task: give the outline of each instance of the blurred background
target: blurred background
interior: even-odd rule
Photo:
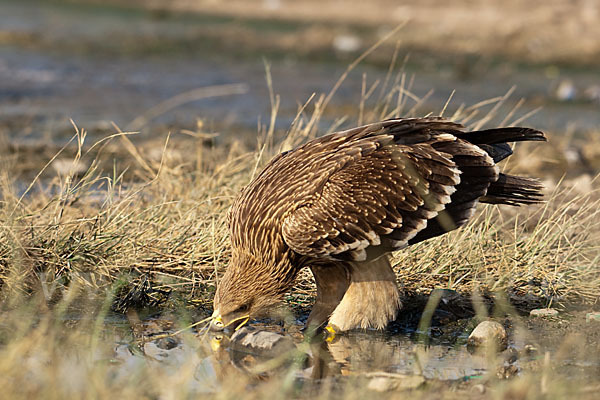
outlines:
[[[313,93],[327,93],[352,60],[401,24],[402,28],[370,54],[348,77],[334,97],[321,124],[345,117],[347,126],[354,125],[364,79],[367,87],[384,79],[394,56],[419,107],[419,114],[438,113],[452,94],[446,116],[462,105],[470,106],[497,96],[510,95],[500,111],[498,123],[518,104],[512,120],[526,116],[526,124],[570,137],[582,137],[599,131],[600,113],[600,2],[593,0],[501,0],[413,1],[239,0],[69,0],[43,1],[1,0],[0,5],[0,132],[12,146],[61,146],[74,132],[70,119],[98,138],[115,131],[113,123],[122,129],[139,131],[136,141],[191,130],[218,134],[221,141],[233,136],[255,138],[258,123],[269,121],[271,105],[265,67],[270,66],[273,90],[282,99],[276,127],[285,132],[299,109]]]

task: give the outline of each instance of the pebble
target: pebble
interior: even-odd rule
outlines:
[[[506,331],[502,324],[495,321],[483,321],[472,331],[468,338],[467,343],[470,348],[494,346],[497,351],[504,351],[507,347],[507,336]]]
[[[559,312],[555,309],[551,308],[544,308],[540,309],[535,309],[530,311],[530,316],[533,317],[554,317],[558,316]]]
[[[519,371],[520,371],[518,366],[514,365],[504,365],[506,366],[501,366],[497,369],[496,374],[497,378],[500,379],[509,379],[517,375],[518,375]]]
[[[293,341],[289,336],[285,336],[275,332],[260,330],[250,327],[243,327],[243,328],[235,332],[230,339],[231,344],[233,344],[237,350],[243,349],[252,353],[263,355],[273,356],[294,350],[296,347]]]
[[[416,389],[425,383],[425,378],[420,375],[409,375],[381,372],[376,372],[367,374],[371,379],[368,384],[368,389],[379,392],[384,392],[394,390],[400,391],[405,390]]]
[[[577,90],[575,86],[571,80],[562,80],[558,85],[555,91],[555,96],[558,100],[565,101],[570,101],[574,100],[577,94]]]
[[[172,337],[167,337],[159,339],[156,342],[157,347],[164,350],[170,350],[178,346],[180,342],[176,339]]]
[[[339,35],[334,38],[333,42],[333,46],[335,50],[346,53],[349,52],[354,52],[360,49],[362,44],[361,40],[358,36],[352,35]]]
[[[600,312],[591,312],[586,314],[586,321],[587,323],[594,322],[600,322]]]
[[[526,344],[524,347],[524,349],[525,353],[530,355],[535,354],[538,352],[538,348],[533,345],[529,344]]]
[[[519,356],[519,352],[514,348],[508,348],[502,353],[503,359],[504,359],[506,363],[511,364],[515,363],[518,360]]]
[[[486,387],[482,384],[477,384],[473,386],[472,386],[471,390],[479,394],[485,394],[486,392]]]
[[[177,347],[172,348],[168,350],[160,347],[156,342],[148,342],[143,344],[143,351],[144,355],[153,359],[163,361],[169,359],[173,354],[177,352]]]
[[[595,102],[600,104],[600,85],[593,85],[589,87],[584,91],[584,96],[588,101]]]

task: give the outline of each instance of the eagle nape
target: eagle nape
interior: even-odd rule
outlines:
[[[542,200],[541,186],[538,180],[501,173],[497,163],[513,154],[509,143],[523,141],[546,141],[543,133],[531,128],[510,127],[468,131],[460,124],[438,117],[386,120],[314,139],[293,150],[277,156],[242,190],[229,211],[229,226],[232,249],[231,261],[218,286],[214,300],[213,324],[220,328],[237,321],[262,315],[280,301],[293,285],[298,272],[305,267],[310,268],[315,278],[318,295],[306,325],[317,327],[332,326],[338,332],[359,328],[383,329],[395,318],[402,306],[395,275],[389,261],[389,253],[458,228],[466,223],[474,213],[478,202],[516,206],[538,203]]]

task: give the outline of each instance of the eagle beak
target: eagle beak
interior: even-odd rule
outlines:
[[[234,332],[238,330],[243,326],[249,321],[249,315],[244,315],[236,318],[232,320],[225,324],[221,316],[215,312],[212,321],[210,325],[210,330],[214,332],[219,332],[225,330],[225,328],[232,329]]]
[[[249,315],[245,315],[231,322],[235,322],[240,321],[235,328],[234,331],[236,331],[243,327],[249,320]]]
[[[221,314],[220,316],[217,310],[213,314],[213,318],[210,325],[210,330],[213,331],[223,331],[225,327],[225,325],[222,319]]]

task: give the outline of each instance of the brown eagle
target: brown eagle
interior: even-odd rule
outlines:
[[[228,215],[232,249],[231,262],[220,282],[215,295],[212,328],[216,330],[245,323],[251,317],[260,316],[277,303],[293,284],[296,276],[303,267],[310,267],[316,281],[317,298],[306,325],[316,327],[328,324],[327,330],[345,331],[356,328],[383,328],[394,319],[402,305],[394,274],[388,258],[389,253],[460,227],[472,216],[478,202],[514,205],[535,203],[541,200],[541,186],[536,180],[499,173],[497,163],[513,153],[507,142],[546,140],[542,132],[530,128],[510,127],[467,132],[460,124],[436,117],[386,120],[314,139],[291,151],[277,155],[249,185],[245,187],[234,202]]]

